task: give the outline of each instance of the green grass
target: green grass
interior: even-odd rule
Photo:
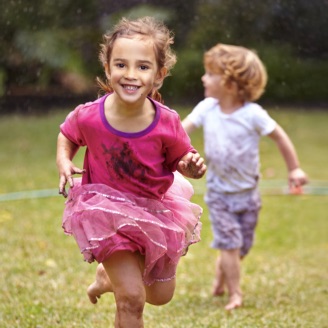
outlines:
[[[204,207],[202,242],[191,247],[186,257],[182,258],[178,270],[176,294],[170,304],[161,307],[145,306],[145,326],[153,328],[224,327],[230,328],[281,327],[328,327],[327,303],[328,291],[328,263],[327,258],[328,246],[327,195],[305,195],[299,196],[263,194],[263,206],[257,231],[256,243],[248,257],[244,260],[242,282],[245,306],[229,315],[222,310],[227,298],[212,298],[210,294],[217,252],[209,247],[211,240],[211,232],[206,209],[201,192],[205,187],[203,179],[196,183],[198,191],[193,200]],[[63,234],[61,227],[61,217],[65,199],[58,196],[43,198],[0,202],[0,246],[1,258],[0,327],[38,328],[53,327],[113,327],[115,306],[112,294],[104,295],[96,306],[89,303],[85,292],[87,285],[93,281],[96,264],[84,263],[73,238]],[[0,182],[0,194],[37,189],[56,189],[59,182],[55,164],[55,148],[58,126],[65,116],[63,111],[41,117],[1,117],[0,126]],[[302,165],[312,181],[328,181],[328,173],[326,169],[328,136],[326,129],[328,112],[315,112],[283,110],[270,112],[286,130],[296,145]],[[284,180],[286,176],[285,166],[277,149],[270,139],[264,138],[261,145],[263,179]],[[200,132],[192,136],[193,144],[202,152],[202,137]],[[83,153],[79,153],[76,163],[81,166]],[[185,116],[187,112],[182,110],[181,117]]]

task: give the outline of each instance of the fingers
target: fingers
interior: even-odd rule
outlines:
[[[69,184],[70,188],[74,187],[74,181],[72,176],[70,175],[66,177],[64,175],[60,177],[59,188],[59,194],[61,194],[66,198],[68,195],[65,188],[67,181]]]
[[[81,174],[85,173],[85,169],[80,169],[76,167],[72,167],[69,171],[67,174],[67,172],[63,173],[60,175],[59,188],[59,194],[62,194],[65,198],[69,195],[68,194],[65,189],[66,184],[68,183],[70,188],[74,187],[74,183],[73,174]],[[72,174],[71,172],[72,170]]]
[[[200,167],[204,164],[204,160],[200,155],[199,153],[189,153],[183,157],[182,160],[182,161],[186,163],[187,165],[191,163],[195,165],[196,166]]]
[[[288,183],[289,181],[289,190],[290,194],[299,195],[303,194],[303,190],[302,186],[308,183],[308,178],[306,174],[302,169],[298,168],[295,169],[289,172]]]
[[[304,185],[308,183],[308,178],[306,174],[299,168],[297,168],[289,173],[289,186],[292,187],[298,187]]]
[[[204,166],[206,167],[206,165],[204,163],[204,159],[201,157],[199,157],[195,164],[197,168],[198,166],[200,168]]]
[[[197,177],[198,178],[199,178],[203,177],[207,170],[207,167],[204,163],[198,172]]]
[[[87,171],[85,169],[81,169],[77,167],[73,167],[72,170],[73,170],[73,174],[83,174]]]
[[[205,174],[206,170],[207,169],[205,163],[204,165],[204,160],[197,152],[196,154],[192,153],[188,153],[188,154],[184,156],[181,160],[178,165],[179,170],[180,168],[180,173],[188,177],[196,179],[200,178]]]
[[[74,181],[72,176],[70,175],[66,177],[67,176],[63,175],[61,177],[60,175],[59,188],[59,194],[61,194],[66,198],[68,195],[66,191],[65,187],[68,181],[70,187],[72,188],[74,185]]]
[[[67,196],[67,193],[65,189],[65,184],[66,186],[67,181],[66,177],[63,175],[61,177],[60,175],[59,188],[59,194],[63,195],[66,199]]]
[[[202,158],[201,157],[199,153],[189,153],[190,155],[190,161],[196,165],[197,166],[201,166],[203,162],[204,164],[204,159]]]
[[[204,162],[204,158],[201,157],[199,153],[195,153],[197,154],[193,154],[193,156],[191,162],[194,166],[194,169],[196,174],[195,178],[199,178],[203,176],[205,173],[207,168]]]

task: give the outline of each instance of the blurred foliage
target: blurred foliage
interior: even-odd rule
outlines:
[[[242,45],[256,50],[268,69],[269,81],[264,99],[271,101],[278,101],[327,103],[328,95],[325,89],[328,73],[328,22],[325,16],[328,8],[328,2],[320,0],[254,0],[250,2],[239,0],[143,0],[127,0],[123,1],[107,0],[90,1],[74,0],[60,0],[56,1],[44,0],[15,0],[7,1],[1,0],[0,21],[0,96],[50,93],[95,94],[95,77],[103,75],[102,68],[98,61],[99,44],[104,32],[109,29],[123,16],[134,18],[147,15],[154,16],[164,21],[175,34],[175,43],[174,48],[178,56],[178,62],[169,79],[164,84],[162,91],[164,98],[172,98],[172,101],[193,101],[204,97],[200,78],[203,73],[202,59],[204,51],[219,42]]]
[[[314,101],[323,100],[327,91],[328,62],[320,58],[301,57],[295,56],[294,52],[291,46],[287,45],[283,46],[275,46],[273,45],[258,49],[266,65],[269,75],[269,79],[264,99],[274,99],[279,102],[282,101],[310,103]]]

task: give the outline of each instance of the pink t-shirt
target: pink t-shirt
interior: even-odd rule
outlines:
[[[79,146],[87,146],[84,162],[85,173],[82,179],[82,184],[101,183],[122,191],[132,193],[138,196],[161,199],[173,182],[173,174],[181,157],[190,152],[196,152],[190,143],[190,139],[181,125],[179,116],[176,112],[161,104],[152,100],[156,112],[154,120],[145,130],[135,133],[127,133],[116,130],[109,124],[105,116],[104,109],[106,95],[95,101],[80,105],[68,115],[64,123],[60,125],[61,132],[71,141]]]

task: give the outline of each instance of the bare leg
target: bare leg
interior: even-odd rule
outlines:
[[[87,292],[89,298],[91,302],[91,303],[96,304],[98,299],[103,294],[107,292],[113,292],[113,290],[112,285],[106,272],[102,264],[97,265],[96,273],[96,277],[94,282],[88,287]]]
[[[242,306],[242,294],[240,286],[240,261],[241,263],[240,254],[240,249],[235,249],[231,250],[221,250],[221,265],[229,293],[229,302],[224,308],[229,311]]]
[[[153,305],[160,305],[167,304],[172,298],[174,294],[176,282],[175,278],[166,282],[156,282],[149,286],[145,286],[146,294],[146,302]],[[112,284],[105,270],[103,264],[99,264],[96,271],[96,278],[94,282],[88,287],[87,292],[89,298],[92,304],[96,304],[101,295],[107,292],[113,292]],[[142,256],[140,256],[140,263],[142,273],[144,265]]]
[[[168,303],[172,299],[175,288],[175,279],[165,282],[156,282],[149,286],[145,286],[142,277],[142,273],[144,269],[144,257],[137,252],[133,253],[126,251],[121,251],[114,254],[107,260],[103,262],[103,266],[98,266],[97,271],[97,275],[95,285],[91,285],[90,290],[94,296],[98,291],[99,297],[103,292],[113,291],[115,297],[117,310],[115,320],[115,327],[121,328],[129,327],[143,328],[143,311],[146,300],[149,304],[160,305]]]
[[[137,253],[132,253],[128,251],[121,251],[115,253],[107,260],[103,262],[103,266],[109,278],[115,297],[116,305],[115,328],[130,328],[132,327],[139,328],[144,328],[143,319],[143,312],[146,299],[146,293],[144,284],[142,278],[142,273],[140,265],[140,255]]]
[[[164,282],[156,282],[154,283],[150,286],[146,286],[146,302],[153,305],[163,305],[168,303],[172,298],[174,294],[175,288],[175,279],[174,279]]]
[[[214,282],[213,286],[213,290],[212,292],[213,296],[220,296],[224,295],[225,290],[224,289],[225,285],[225,281],[224,276],[221,265],[221,258],[219,255],[216,262],[216,270]]]

